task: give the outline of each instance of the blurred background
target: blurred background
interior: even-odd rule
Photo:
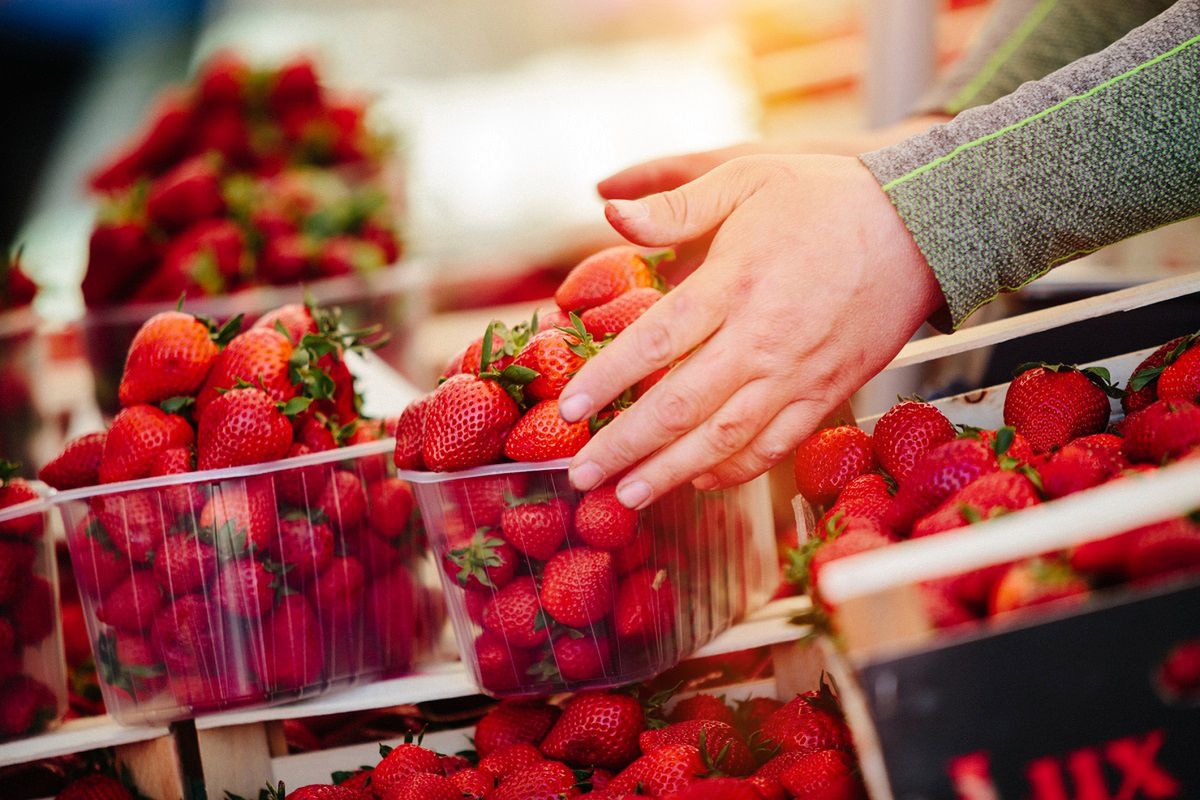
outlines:
[[[85,305],[80,289],[97,228],[121,207],[87,189],[87,175],[141,130],[164,88],[189,81],[215,53],[232,52],[256,67],[310,58],[323,84],[351,101],[392,148],[371,177],[388,195],[403,269],[303,283],[325,301],[339,302],[399,334],[384,358],[416,386],[429,385],[442,365],[494,317],[517,320],[548,298],[566,270],[588,253],[617,240],[604,221],[594,182],[622,167],[654,157],[762,139],[845,147],[860,133],[902,120],[941,71],[966,48],[991,9],[987,0],[445,0],[436,3],[400,1],[9,0],[0,5],[0,69],[10,124],[0,127],[0,242],[21,248],[21,269],[38,288],[31,306],[0,314],[2,411],[30,424],[6,426],[4,450],[39,465],[70,434],[93,428],[111,405],[111,387],[132,330],[167,299],[133,292]],[[1200,267],[1195,225],[1183,224],[1141,237],[1069,265],[976,316],[978,321]],[[933,396],[1002,380],[1024,354],[1001,349],[933,374],[899,371],[867,388],[856,401],[859,414],[880,410],[901,390]],[[190,300],[188,308],[217,316],[258,311],[300,295],[300,286],[258,286],[259,281]],[[1194,326],[1195,304],[1160,307],[1152,320],[1128,327],[1147,341],[1125,341],[1124,351],[1164,340],[1161,323]],[[1095,357],[1095,328],[1056,332],[1052,352],[1067,362]],[[1035,337],[1024,341],[1032,352],[1047,353],[1048,343]]]

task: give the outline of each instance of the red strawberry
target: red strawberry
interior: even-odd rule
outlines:
[[[257,388],[232,389],[213,400],[200,417],[197,436],[198,467],[203,470],[260,463],[283,458],[292,441],[292,429],[288,420],[270,396]]]
[[[809,754],[783,769],[779,776],[779,781],[792,796],[814,800],[865,800],[866,794],[857,773],[857,766],[853,756],[842,750],[821,750]]]
[[[366,498],[362,484],[355,473],[339,469],[332,472],[323,490],[315,503],[315,507],[323,511],[330,521],[335,531],[348,535],[358,530],[366,515]]]
[[[413,773],[400,778],[385,791],[379,792],[379,796],[384,800],[462,800],[463,794],[450,779],[442,775],[422,773]]]
[[[55,800],[134,800],[134,795],[117,779],[104,774],[95,773],[84,776],[73,781],[58,794]]]
[[[549,640],[549,624],[541,609],[534,580],[526,576],[514,580],[498,592],[483,610],[483,626],[502,638],[512,646],[533,649]]]
[[[411,487],[399,478],[387,477],[370,484],[371,504],[368,510],[368,516],[372,529],[384,538],[391,539],[401,536],[407,531],[414,506],[414,497]]]
[[[275,401],[285,402],[295,396],[298,390],[289,372],[289,364],[294,348],[285,335],[274,329],[255,327],[234,337],[216,359],[196,399],[196,418],[202,418],[206,409],[223,391],[236,388],[240,382],[249,383],[264,391]]]
[[[512,580],[516,568],[517,556],[513,547],[503,540],[479,530],[467,539],[450,543],[450,548],[443,560],[443,566],[447,574],[454,578],[460,586],[469,589],[499,589]]]
[[[1079,439],[1066,445],[1036,466],[1045,495],[1050,499],[1058,498],[1099,485],[1120,474],[1128,463],[1118,449],[1116,453],[1102,447],[1091,447],[1079,444]]]
[[[254,324],[251,328],[267,328],[281,330],[293,345],[297,345],[306,333],[317,333],[317,325],[308,307],[300,303],[292,303],[280,307],[263,315]]]
[[[797,449],[795,460],[795,477],[798,490],[809,502],[820,505],[832,504],[845,485],[855,478],[872,470],[875,465],[870,436],[858,428],[851,426],[841,426],[821,430],[804,440]]]
[[[103,452],[106,433],[90,433],[69,441],[61,453],[43,467],[38,474],[39,479],[59,491],[99,484],[99,467]]]
[[[209,327],[192,315],[176,311],[166,311],[153,316],[141,326],[130,345],[119,390],[120,400],[123,406],[162,401],[172,397],[193,395],[202,383],[218,353],[218,346]]]
[[[54,593],[48,581],[40,576],[33,576],[26,584],[22,592],[11,605],[9,611],[16,636],[24,646],[34,646],[44,640],[54,629],[57,610]]]
[[[906,532],[915,520],[937,507],[948,497],[981,476],[999,470],[999,465],[993,449],[979,439],[961,438],[941,444],[929,451],[913,470],[905,484],[901,486],[885,516],[884,523],[893,530]]]
[[[606,485],[585,493],[575,511],[575,528],[580,538],[588,545],[602,549],[617,550],[631,544],[638,531],[638,512],[622,505],[616,498],[615,485]]]
[[[13,476],[19,467],[17,464],[0,460],[0,509],[11,507],[28,501],[37,500],[41,495],[23,478]],[[43,516],[40,512],[10,519],[0,523],[0,534],[27,539],[40,538],[43,530]]]
[[[717,777],[713,778],[698,779],[681,791],[666,796],[667,800],[764,800],[761,792],[748,782],[737,778]]]
[[[256,264],[258,277],[271,285],[285,285],[295,283],[301,280],[308,274],[313,254],[313,243],[301,233],[282,233],[269,238],[265,244]]]
[[[469,800],[482,800],[495,786],[494,778],[478,769],[467,768],[456,772],[449,778],[460,793],[460,797]]]
[[[176,598],[160,610],[152,623],[151,642],[171,675],[215,671],[224,668],[221,651],[227,645],[225,632],[221,624],[221,614],[214,603],[197,593]]]
[[[729,724],[714,720],[697,719],[670,724],[664,728],[644,731],[638,740],[643,753],[650,753],[670,745],[687,744],[695,746],[713,767],[728,775],[747,775],[755,769],[756,765],[754,757],[738,732]]]
[[[383,254],[385,264],[394,264],[400,256],[402,244],[396,232],[385,224],[373,220],[369,220],[363,224],[358,234],[364,239],[377,245]]]
[[[904,401],[892,407],[876,423],[872,438],[873,451],[880,465],[901,484],[905,481],[919,460],[932,448],[956,437],[956,430],[943,413],[930,404],[917,401]]]
[[[825,565],[835,560],[889,545],[895,540],[891,537],[874,532],[865,530],[843,533],[819,546],[813,554],[807,568],[807,584],[810,590],[819,591],[819,574]]]
[[[698,749],[689,744],[677,744],[667,746],[639,758],[619,773],[608,785],[607,790],[610,795],[633,794],[637,789],[654,797],[663,797],[683,790],[699,779],[707,776],[708,770]]]
[[[541,744],[541,750],[548,758],[557,759],[575,767],[597,767],[616,770],[630,763],[638,755],[638,737],[645,724],[644,710],[638,700],[630,695],[602,692],[586,692],[576,696],[564,710]]]
[[[509,498],[524,498],[529,484],[529,475],[525,473],[516,473],[508,475],[483,476],[454,482],[451,488],[464,525],[469,529],[477,529],[481,527],[499,527],[504,509],[510,507]]]
[[[1194,639],[1180,643],[1174,647],[1163,662],[1160,674],[1163,684],[1172,692],[1182,695],[1195,694],[1200,688],[1200,640]]]
[[[1036,366],[1021,372],[1010,384],[1004,402],[1004,423],[1013,427],[1029,441],[1035,452],[1042,453],[1062,446],[1074,438],[1103,431],[1108,423],[1110,412],[1107,391],[1092,380],[1106,383],[1106,377],[1089,370],[1084,372],[1067,366]]]
[[[365,571],[360,561],[352,556],[332,556],[310,585],[310,598],[326,628],[337,629],[354,620],[355,615],[360,612],[365,584]],[[394,604],[399,598],[389,598]],[[376,583],[382,585],[386,578]]]
[[[277,575],[268,570],[264,564],[249,558],[238,558],[225,563],[220,570],[217,594],[219,605],[229,614],[249,619],[258,619],[270,610],[276,598]]]
[[[160,584],[169,595],[175,597],[199,590],[206,585],[216,569],[217,560],[216,549],[193,534],[177,533],[166,537],[155,555],[153,570]]]
[[[1125,569],[1132,578],[1141,579],[1196,570],[1200,567],[1200,527],[1185,517],[1143,527],[1129,541],[1125,561]]]
[[[0,684],[0,739],[38,732],[50,720],[57,716],[58,701],[50,688],[33,678],[25,675],[17,675]]]
[[[762,729],[762,738],[765,744],[777,746],[782,753],[796,752],[807,753],[826,749],[847,750],[851,747],[849,734],[845,724],[839,717],[835,698],[825,683],[821,689],[807,692],[797,696],[785,704],[764,721]]]
[[[1160,400],[1126,419],[1123,426],[1124,439],[1123,452],[1130,461],[1139,463],[1160,464],[1181,456],[1200,443],[1200,404],[1189,401],[1176,401]]]
[[[283,597],[273,611],[263,618],[261,630],[265,649],[265,681],[274,690],[293,690],[319,683],[325,666],[325,649],[322,643],[320,623],[307,599],[302,594],[291,594]]]
[[[622,639],[651,643],[662,641],[671,635],[676,626],[675,613],[676,609],[675,590],[665,570],[643,569],[630,574],[622,581],[617,591],[614,613],[614,625],[617,635]]]
[[[577,778],[572,770],[564,764],[552,761],[544,761],[531,765],[513,775],[490,795],[490,800],[560,800],[578,795]]]
[[[665,257],[669,257],[669,252],[649,257],[644,256],[635,249],[628,246],[616,246],[593,254],[574,267],[559,286],[555,293],[556,304],[565,312],[578,312],[608,303],[628,291],[636,288],[656,286],[662,282],[653,268]]]
[[[1191,339],[1187,349],[1172,360],[1164,367],[1157,383],[1157,397],[1162,400],[1181,400],[1200,402],[1200,347]]]
[[[1029,478],[1021,473],[1005,470],[983,475],[947,498],[936,510],[918,520],[912,527],[911,536],[915,538],[958,528],[995,517],[1001,514],[1029,507],[1041,502],[1036,488]]]
[[[557,400],[543,400],[530,408],[511,429],[504,446],[504,455],[515,461],[532,462],[570,457],[582,449],[590,439],[590,428],[587,420],[571,423],[566,422],[559,414]]]
[[[630,290],[602,305],[588,309],[581,316],[581,321],[590,335],[598,339],[602,339],[607,336],[615,336],[628,327],[664,295],[659,289],[652,287],[643,287]]]
[[[160,488],[158,493],[164,504],[174,513],[182,515],[193,515],[199,512],[205,501],[204,492],[200,485],[184,483]],[[170,475],[186,474],[195,470],[195,453],[191,447],[175,447],[162,450],[154,457],[149,474],[152,478]]]
[[[83,595],[98,600],[119,582],[131,568],[125,554],[114,545],[98,519],[88,514],[70,536],[69,545],[74,566],[74,574]],[[6,563],[11,558],[10,553],[17,543],[0,542],[0,587],[6,584]],[[5,602],[4,590],[0,588],[0,604]]]
[[[730,725],[735,725],[735,715],[723,699],[714,695],[701,693],[678,701],[666,719],[670,722],[675,723],[693,720],[715,720]]]
[[[1086,600],[1090,587],[1086,580],[1074,573],[1066,563],[1041,559],[1031,559],[1013,564],[996,584],[991,595],[988,612],[993,615],[1052,601],[1069,599],[1076,603]]]
[[[1087,574],[1096,574],[1111,578],[1127,578],[1127,556],[1133,544],[1144,530],[1140,528],[1101,539],[1083,543],[1076,546],[1068,553],[1068,560],[1071,567],[1077,572]]]
[[[165,518],[162,510],[153,494],[149,492],[128,492],[98,497],[92,501],[92,509],[101,526],[97,532],[103,531],[111,543],[135,565],[148,565],[155,551],[162,542],[169,520]],[[126,572],[132,566],[126,561]]]
[[[480,685],[487,692],[507,692],[519,687],[528,681],[527,671],[536,659],[531,651],[511,647],[502,639],[489,631],[484,631],[476,640],[474,647],[477,666],[480,674]]]
[[[553,497],[541,502],[520,502],[502,511],[500,526],[505,539],[515,548],[530,558],[545,561],[553,555],[572,530],[572,511],[569,503],[561,498]]]
[[[848,482],[839,495],[837,500],[816,525],[817,532],[826,530],[827,524],[832,517],[840,512],[842,518],[854,517],[882,522],[892,501],[892,495],[886,480],[883,476],[877,473],[869,473],[858,477]]]
[[[506,701],[501,702],[491,710],[477,723],[475,733],[475,747],[480,757],[487,757],[505,745],[521,743],[535,745],[541,741],[557,719],[560,713],[558,708],[539,701]],[[497,778],[502,776],[494,772]]]
[[[514,358],[512,363],[539,373],[524,387],[528,396],[537,400],[556,400],[570,379],[597,350],[590,337],[566,333],[557,329],[547,329],[536,333]]]
[[[120,630],[131,631],[141,631],[149,627],[156,613],[163,603],[163,593],[157,582],[149,572],[139,570],[133,573],[124,581],[109,592],[97,609],[97,619]]]
[[[274,76],[268,91],[268,103],[277,116],[290,108],[314,106],[320,102],[322,93],[313,62],[305,57],[299,57],[280,66]]]
[[[1127,416],[1135,413],[1147,407],[1158,399],[1157,386],[1158,378],[1165,366],[1167,359],[1183,344],[1188,337],[1178,337],[1157,348],[1138,365],[1132,373],[1125,396],[1121,398],[1121,404]]]
[[[426,395],[410,403],[401,414],[395,431],[396,447],[393,459],[397,469],[419,470],[424,468],[422,453],[427,409],[431,395]]]
[[[389,751],[374,769],[372,775],[371,788],[376,797],[383,798],[389,797],[409,775],[420,774],[441,775],[441,768],[438,754],[431,750],[409,742],[397,746]]]
[[[1116,456],[1122,456],[1123,438],[1111,433],[1101,433],[1078,438],[1072,441],[1071,445],[1095,451],[1106,452]]]
[[[642,566],[650,557],[655,548],[656,544],[650,532],[646,530],[639,530],[630,544],[619,550],[613,551],[614,565],[619,575],[625,575]]]
[[[210,219],[196,222],[175,236],[167,245],[161,260],[149,278],[140,283],[132,297],[138,301],[163,301],[185,295],[189,297],[221,294],[240,281],[240,271],[246,243],[239,227],[230,220]]]
[[[156,260],[156,246],[147,231],[145,222],[140,220],[127,220],[103,223],[96,226],[90,236],[87,272],[81,286],[85,301],[90,307],[117,301],[127,296],[135,283]]]
[[[196,77],[196,95],[199,105],[203,108],[230,106],[238,107],[242,102],[246,86],[251,77],[250,68],[240,56],[228,51],[223,51],[215,54],[208,59]]]
[[[543,573],[541,596],[543,607],[554,619],[564,625],[578,627],[590,625],[602,619],[613,607],[615,576],[612,554],[589,547],[578,547],[559,552],[546,562]],[[641,601],[645,599],[640,592],[631,602]],[[645,618],[630,614],[635,621]],[[632,634],[636,630],[632,624],[629,629]]]
[[[258,553],[266,552],[276,532],[278,519],[273,486],[269,476],[246,477],[241,483],[231,483],[214,487],[211,497],[201,511],[198,522],[202,534],[216,546],[220,556],[225,559],[249,550]]]
[[[561,680],[574,682],[594,680],[605,676],[608,672],[611,660],[611,647],[608,639],[586,634],[578,638],[571,634],[559,636],[553,643],[551,656],[547,663],[549,679],[554,679],[555,670]]]
[[[163,450],[175,447],[189,447],[194,439],[190,425],[182,418],[150,405],[135,405],[124,409],[116,415],[106,437],[98,474],[102,483],[110,483],[145,477],[149,474],[154,458]]]
[[[165,228],[178,228],[194,222],[219,215],[225,208],[220,185],[220,173],[215,161],[207,156],[198,156],[183,162],[156,180],[150,189],[147,199],[147,211],[151,220]]]
[[[784,703],[772,697],[752,697],[738,703],[736,711],[736,725],[744,735],[749,736],[761,730],[763,723],[775,712],[783,707]]]
[[[479,770],[489,776],[497,783],[502,783],[510,776],[532,765],[545,760],[540,750],[532,743],[521,741],[497,746],[482,757],[479,763]],[[540,740],[553,724],[553,720],[557,718],[557,713],[548,719],[548,723],[536,740]]]
[[[386,262],[384,252],[377,244],[350,236],[332,236],[323,241],[315,258],[315,266],[319,275],[329,277],[373,271],[385,266]]]
[[[426,466],[434,471],[446,471],[482,465],[495,461],[504,449],[504,441],[517,421],[519,413],[516,403],[497,382],[464,374],[447,379],[432,395],[426,415],[425,435],[422,448],[422,457]]]
[[[108,191],[124,187],[131,183],[145,171],[162,167],[179,157],[187,141],[194,118],[190,93],[172,90],[164,93],[158,98],[141,133],[119,153],[97,167],[88,178],[89,185],[95,190]]]

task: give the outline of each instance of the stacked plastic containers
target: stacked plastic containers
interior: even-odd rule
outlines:
[[[432,652],[444,625],[444,607],[429,564],[409,488],[393,474],[390,439],[258,465],[111,484],[59,493],[53,500],[61,508],[104,698],[110,714],[125,723],[172,720],[230,708],[275,704],[374,679],[403,674]]]
[[[483,692],[498,696],[536,695],[620,685],[645,679],[668,669],[767,600],[779,581],[766,479],[723,491],[700,493],[686,486],[635,513],[616,504],[611,486],[581,494],[569,486],[565,461],[543,463],[494,465],[454,473],[400,472],[414,488],[434,556],[439,561],[448,605],[463,658]]]
[[[50,508],[46,501],[31,501],[0,510],[0,741],[35,734],[57,724],[65,714],[67,697],[65,664],[60,624],[57,579],[52,538],[48,533]]]

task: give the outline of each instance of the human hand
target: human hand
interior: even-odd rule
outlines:
[[[759,156],[736,158],[677,189],[636,201],[614,200],[605,209],[610,223],[631,242],[646,246],[671,246],[716,232],[704,263],[586,364],[564,389],[559,401],[560,414],[570,422],[592,416],[639,379],[688,356],[632,406],[603,428],[571,461],[570,479],[582,491],[620,475],[618,498],[628,507],[641,508],[684,481],[704,491],[748,480],[787,456],[826,414],[886,365],[943,300],[935,279],[890,202],[869,172],[855,158],[832,156]]]

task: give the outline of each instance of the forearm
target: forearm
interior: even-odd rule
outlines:
[[[1167,9],[1173,0],[1000,0],[968,51],[920,102],[917,111],[955,114],[967,108],[990,103],[1009,94],[1025,82],[1039,79],[1087,55],[1104,49],[1133,29],[1145,23]]]
[[[954,326],[1001,292],[1015,289],[1060,264],[1141,232],[1200,213],[1200,0],[1181,0],[1166,12],[1103,51],[1080,60],[989,105],[965,111],[951,122],[895,145],[859,157],[884,188],[940,283]]]

